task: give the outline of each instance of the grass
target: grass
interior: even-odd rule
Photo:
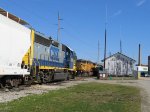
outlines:
[[[33,95],[26,97],[7,103],[0,104],[0,112],[140,112],[141,105],[140,94],[140,90],[134,87],[130,87],[118,85],[114,85],[95,83],[88,83],[86,84],[82,84],[71,87],[66,89],[62,89],[54,91],[40,95]]]

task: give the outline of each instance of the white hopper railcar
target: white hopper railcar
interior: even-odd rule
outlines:
[[[29,25],[26,22],[2,9],[0,9],[0,47],[0,83],[2,87],[2,82],[5,81],[6,83],[9,82],[8,84],[17,85],[22,82],[21,81],[21,80],[24,75],[28,75],[31,73],[27,70],[29,69],[21,68],[22,58],[28,50],[30,46],[30,40],[31,30],[23,25]],[[19,75],[20,77],[20,78],[18,77]],[[15,78],[16,77],[18,78]],[[16,83],[18,84],[15,84]]]

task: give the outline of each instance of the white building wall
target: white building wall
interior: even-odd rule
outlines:
[[[106,67],[105,67],[109,74],[116,75],[128,75],[133,74],[133,69],[134,61],[133,61],[130,59],[122,55],[118,55],[120,54],[116,55],[115,55],[111,57],[106,59]]]

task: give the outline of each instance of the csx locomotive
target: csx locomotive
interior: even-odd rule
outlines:
[[[47,37],[31,28],[26,27],[30,25],[28,23],[12,14],[11,14],[6,11],[2,9],[0,9],[0,39],[1,37],[0,46],[0,86],[3,87],[12,87],[17,86],[20,84],[25,84],[23,83],[29,84],[33,82],[44,83],[49,82],[53,80],[62,80],[69,79],[71,74],[72,76],[76,71],[76,53],[67,46],[59,42],[54,40],[50,37]]]
[[[79,59],[76,61],[76,65],[77,75],[82,76],[88,75],[86,76],[92,76],[93,74],[93,68],[97,67],[96,66],[96,63],[94,63],[91,61],[82,59]]]

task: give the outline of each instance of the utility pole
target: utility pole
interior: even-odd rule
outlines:
[[[61,19],[59,13],[59,11],[58,14],[58,23],[57,36],[57,41],[59,41],[60,32],[61,31],[59,30],[64,28],[60,28],[60,21],[64,19]]]

